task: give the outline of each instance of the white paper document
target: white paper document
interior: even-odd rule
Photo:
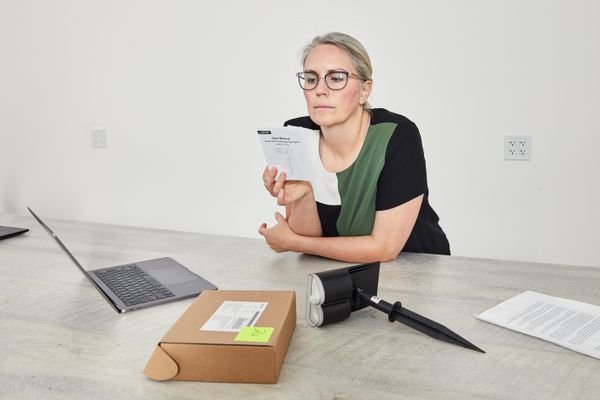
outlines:
[[[550,296],[531,291],[526,291],[497,305],[476,316],[476,318],[557,344],[566,348],[600,359],[600,307],[598,306],[562,298]]]
[[[232,301],[224,301],[219,307],[200,329],[206,331],[215,331],[238,332],[243,327],[252,327],[260,317],[266,308],[268,304],[267,302],[254,302]]]
[[[315,133],[315,131],[300,127],[288,126],[263,129],[258,129],[259,136],[268,166],[277,168],[278,174],[284,170],[286,174],[286,180],[301,180],[310,181],[314,175],[313,170],[313,163],[314,153],[311,149],[318,137]]]

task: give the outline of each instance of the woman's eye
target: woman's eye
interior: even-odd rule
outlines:
[[[331,82],[337,82],[335,83],[343,82],[345,79],[345,74],[341,73],[334,73],[329,76],[329,78]]]

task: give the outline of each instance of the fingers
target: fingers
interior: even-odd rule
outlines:
[[[275,225],[270,228],[268,228],[266,223],[262,223],[259,228],[258,231],[264,238],[267,245],[274,251],[278,253],[284,252],[289,250],[286,246],[282,241],[282,233],[285,234],[285,230],[287,226],[287,222],[282,214],[278,212],[274,214],[276,221]],[[281,231],[283,227],[284,231]]]
[[[277,197],[280,191],[285,184],[286,180],[286,174],[282,171],[277,178],[278,171],[276,167],[266,167],[263,173],[263,183],[266,189],[270,192],[272,196]]]
[[[259,228],[258,230],[259,234],[263,236],[268,246],[273,250],[277,252],[278,252],[272,241],[272,240],[269,234],[269,228],[267,228],[267,224],[266,223],[262,223]]]
[[[273,167],[269,168],[268,165],[263,172],[262,179],[263,179],[263,183],[266,189],[270,192],[272,192],[272,190],[277,172],[277,167]]]
[[[282,171],[276,181],[272,188],[272,195],[277,196],[283,187],[285,183],[286,176],[285,172]]]

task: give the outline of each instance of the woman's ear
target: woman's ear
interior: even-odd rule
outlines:
[[[367,102],[371,92],[372,88],[372,82],[371,80],[367,80],[362,83],[361,89],[361,93],[360,97],[359,102],[362,105],[366,103]]]

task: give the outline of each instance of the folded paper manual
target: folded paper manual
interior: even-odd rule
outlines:
[[[176,322],[157,345],[143,372],[150,378],[157,380],[190,380],[220,382],[276,383],[296,324],[295,291],[204,291]]]
[[[531,291],[525,291],[476,316],[478,319],[548,341],[578,352],[600,359],[600,307],[595,305],[547,295]]]
[[[317,165],[315,157],[318,153],[319,132],[300,127],[290,126],[285,127],[276,127],[272,128],[258,129],[259,136],[268,166],[277,168],[279,173],[286,172],[286,180],[298,180],[311,181],[315,175],[314,166]]]

